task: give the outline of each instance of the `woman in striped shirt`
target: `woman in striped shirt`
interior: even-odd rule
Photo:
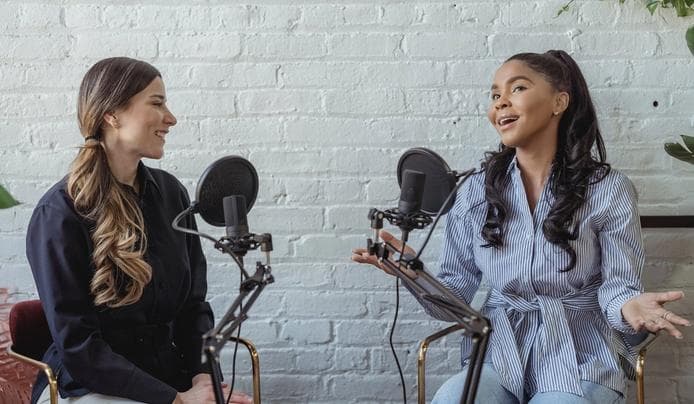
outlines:
[[[460,189],[454,206],[448,215],[438,278],[459,297],[470,302],[484,275],[492,291],[481,312],[492,321],[493,330],[478,389],[478,403],[625,403],[626,381],[630,368],[619,359],[634,354],[624,335],[663,330],[677,338],[683,338],[676,326],[690,326],[689,322],[662,307],[664,303],[680,299],[682,292],[644,293],[640,279],[644,258],[635,190],[628,178],[606,164],[605,150],[587,85],[577,63],[565,51],[550,51],[544,54],[524,53],[509,58],[494,74],[488,117],[502,139],[499,151],[487,153],[481,168]],[[434,396],[434,403],[459,402],[467,369],[463,371],[446,382]],[[355,249],[351,259],[383,268],[363,249]],[[400,241],[383,231],[382,238],[399,247]],[[463,359],[469,355],[469,341],[463,340]],[[436,310],[422,301],[430,314],[437,316]]]

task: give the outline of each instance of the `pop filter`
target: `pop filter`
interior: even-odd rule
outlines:
[[[223,201],[226,196],[241,195],[245,197],[246,205],[246,211],[250,212],[257,196],[259,185],[257,172],[249,161],[239,156],[226,156],[215,161],[204,171],[197,185],[196,192],[196,210],[208,224],[219,227],[225,227],[225,219]]]
[[[421,210],[425,213],[433,215],[437,214],[448,196],[455,187],[457,180],[456,172],[452,171],[444,159],[434,152],[425,148],[413,148],[406,151],[401,157],[398,163],[397,172],[398,185],[402,187],[403,175],[406,169],[424,173],[426,177],[425,182]],[[450,210],[456,197],[452,197],[441,214],[445,214]]]

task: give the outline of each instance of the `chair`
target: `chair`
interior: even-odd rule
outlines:
[[[418,352],[417,374],[418,397],[418,404],[426,404],[426,395],[425,375],[426,369],[426,356],[428,348],[431,343],[463,328],[460,324],[455,324],[428,336],[420,342],[420,346]],[[645,404],[644,384],[645,370],[644,372],[646,354],[649,347],[657,338],[658,334],[651,334],[651,337],[646,339],[639,347],[636,366],[637,400],[637,404]]]
[[[261,404],[260,374],[259,355],[255,347],[249,340],[242,338],[237,338],[233,336],[229,338],[230,341],[237,342],[245,346],[249,352],[252,366],[253,394],[253,400],[254,404]]]
[[[57,404],[58,398],[57,380],[51,368],[40,360],[52,342],[52,338],[47,323],[43,309],[39,300],[30,300],[17,303],[11,307],[9,319],[12,343],[7,350],[10,356],[45,373],[49,382],[51,404]],[[239,338],[238,342],[245,346],[249,352],[252,364],[253,394],[254,404],[261,404],[259,355],[254,345],[246,339]],[[236,341],[236,337],[231,337],[231,341]]]
[[[9,318],[10,332],[12,343],[7,349],[9,355],[18,360],[45,373],[49,383],[50,399],[51,404],[58,404],[58,391],[57,380],[51,368],[40,360],[52,342],[52,338],[47,323],[42,306],[39,300],[30,300],[17,303],[12,306]]]

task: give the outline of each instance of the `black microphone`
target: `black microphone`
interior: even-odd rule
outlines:
[[[416,214],[420,211],[422,202],[426,176],[424,173],[417,171],[408,169],[403,172],[400,199],[398,205],[398,211],[401,216],[401,221],[399,226],[403,234],[403,242],[406,242],[410,231],[414,228],[409,218],[412,214]]]
[[[414,213],[420,210],[422,201],[425,182],[426,177],[424,173],[410,169],[404,171],[400,197],[398,208],[399,212],[406,215],[407,214]]]
[[[229,238],[239,238],[249,234],[249,229],[247,219],[246,198],[242,195],[231,195],[223,198],[223,211],[226,230],[226,233]]]

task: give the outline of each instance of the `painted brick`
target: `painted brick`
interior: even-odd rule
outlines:
[[[76,94],[84,72],[99,58],[124,55],[151,61],[164,75],[169,105],[179,121],[167,140],[165,158],[145,163],[174,173],[193,196],[200,173],[216,158],[232,154],[249,158],[259,173],[260,191],[248,221],[253,231],[273,233],[272,267],[275,281],[264,290],[242,327],[242,335],[252,340],[260,351],[264,401],[328,404],[350,402],[401,403],[399,382],[387,341],[394,310],[394,278],[377,269],[350,262],[351,249],[363,246],[372,234],[366,214],[370,207],[396,207],[399,194],[395,171],[399,156],[410,147],[431,147],[457,171],[478,166],[484,151],[497,148],[498,135],[485,118],[493,74],[506,57],[519,52],[565,49],[576,58],[586,77],[597,108],[610,163],[631,178],[638,189],[641,214],[691,214],[694,210],[693,166],[667,157],[661,144],[693,132],[691,73],[694,61],[682,37],[691,20],[675,17],[673,9],[659,9],[654,17],[639,2],[591,1],[572,3],[568,12],[556,17],[565,0],[547,0],[431,2],[427,1],[191,2],[98,2],[93,0],[33,2],[11,0],[0,3],[0,180],[23,205],[0,212],[0,274],[18,299],[37,297],[24,249],[26,224],[39,197],[65,174],[82,140],[75,119]],[[680,288],[689,296],[694,288],[691,238],[687,229],[646,229],[644,285],[649,292]],[[646,394],[665,403],[682,403],[694,396],[691,368],[694,356],[691,332],[686,328],[684,341],[665,339],[654,346],[647,365]],[[395,343],[405,369],[409,399],[414,401],[417,340],[446,324],[431,319],[403,288]],[[234,263],[205,240],[203,248],[208,260],[208,295],[218,320],[237,295],[239,272]],[[430,347],[426,397],[460,368],[460,332]],[[422,256],[428,270],[436,273],[443,221]],[[250,392],[248,353],[240,349],[235,387]],[[231,345],[222,350],[222,367],[227,380],[231,377]],[[689,297],[668,306],[692,319]],[[198,219],[200,229],[218,238],[225,232]],[[247,271],[263,256],[255,250],[246,256]],[[414,232],[409,243],[418,249],[425,233]],[[385,229],[399,236],[399,230],[386,224]]]

